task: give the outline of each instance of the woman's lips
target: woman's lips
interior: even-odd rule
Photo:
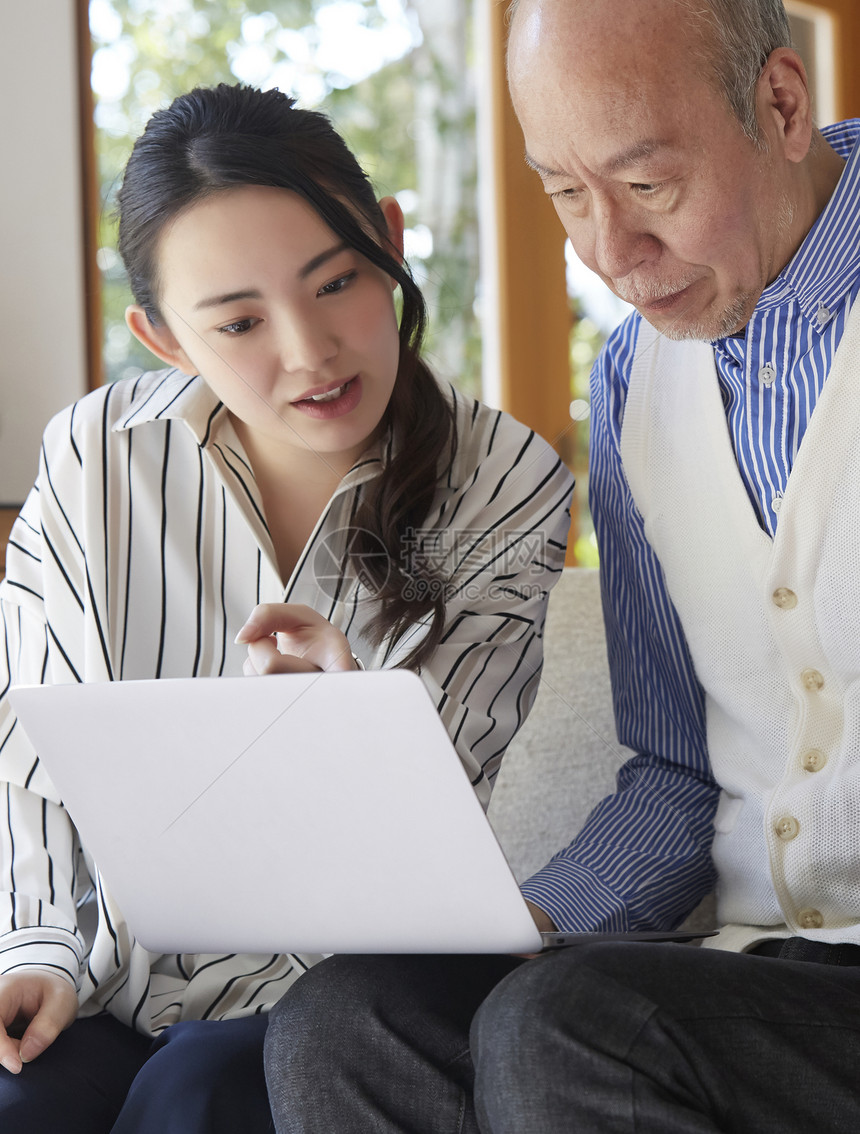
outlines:
[[[360,376],[355,377],[338,386],[333,386],[293,402],[292,406],[310,417],[324,420],[338,417],[348,413],[358,405],[362,393]]]

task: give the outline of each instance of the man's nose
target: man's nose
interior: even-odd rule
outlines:
[[[614,281],[621,280],[636,269],[641,267],[659,254],[659,242],[647,229],[635,212],[627,212],[620,208],[601,208],[594,213],[593,258],[596,268],[602,276]]]

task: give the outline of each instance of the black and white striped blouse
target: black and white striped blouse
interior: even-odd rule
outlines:
[[[54,418],[45,432],[39,478],[12,532],[0,597],[5,640],[0,652],[0,696],[12,683],[67,682],[241,674],[245,651],[233,639],[256,603],[286,601],[308,603],[343,631],[366,668],[395,667],[425,630],[420,624],[399,641],[374,648],[364,631],[377,606],[359,571],[339,572],[345,535],[364,487],[385,461],[384,449],[369,451],[340,484],[285,586],[280,577],[254,477],[225,410],[202,381],[174,371],[152,373],[97,390]],[[430,561],[445,582],[447,614],[443,641],[422,674],[481,800],[485,803],[505,749],[530,709],[542,665],[542,633],[548,593],[562,569],[572,477],[546,442],[512,418],[452,392],[460,441],[451,474],[439,486],[425,528],[403,552]],[[0,973],[35,966],[62,973],[78,986],[84,1015],[104,1009],[144,1032],[156,1032],[181,1019],[235,1017],[268,1009],[316,956],[153,956],[136,943],[4,697],[0,698]],[[78,917],[75,904],[94,890],[96,899],[85,904],[93,925]],[[117,736],[117,776],[122,776],[122,736]]]

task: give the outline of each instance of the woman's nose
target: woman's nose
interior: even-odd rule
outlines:
[[[336,336],[325,320],[318,320],[306,315],[293,315],[287,318],[282,319],[278,329],[279,352],[282,366],[286,372],[318,372],[338,354],[338,342]]]

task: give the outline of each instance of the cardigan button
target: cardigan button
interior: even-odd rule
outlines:
[[[784,587],[778,587],[773,593],[772,597],[775,604],[779,607],[786,610],[795,608],[798,603],[798,598],[795,592],[788,588]]]
[[[801,762],[803,769],[812,773],[818,772],[824,767],[827,762],[827,756],[821,749],[811,749],[803,754],[801,758]]]
[[[808,668],[801,671],[800,678],[805,689],[812,692],[819,691],[823,688],[825,683],[822,674],[814,668]]]
[[[780,839],[787,842],[793,840],[799,833],[800,828],[798,820],[792,816],[784,816],[776,821],[775,826],[776,833]]]
[[[813,908],[800,910],[798,913],[798,923],[801,928],[810,929],[819,929],[823,927],[824,923],[824,918],[820,911]]]

